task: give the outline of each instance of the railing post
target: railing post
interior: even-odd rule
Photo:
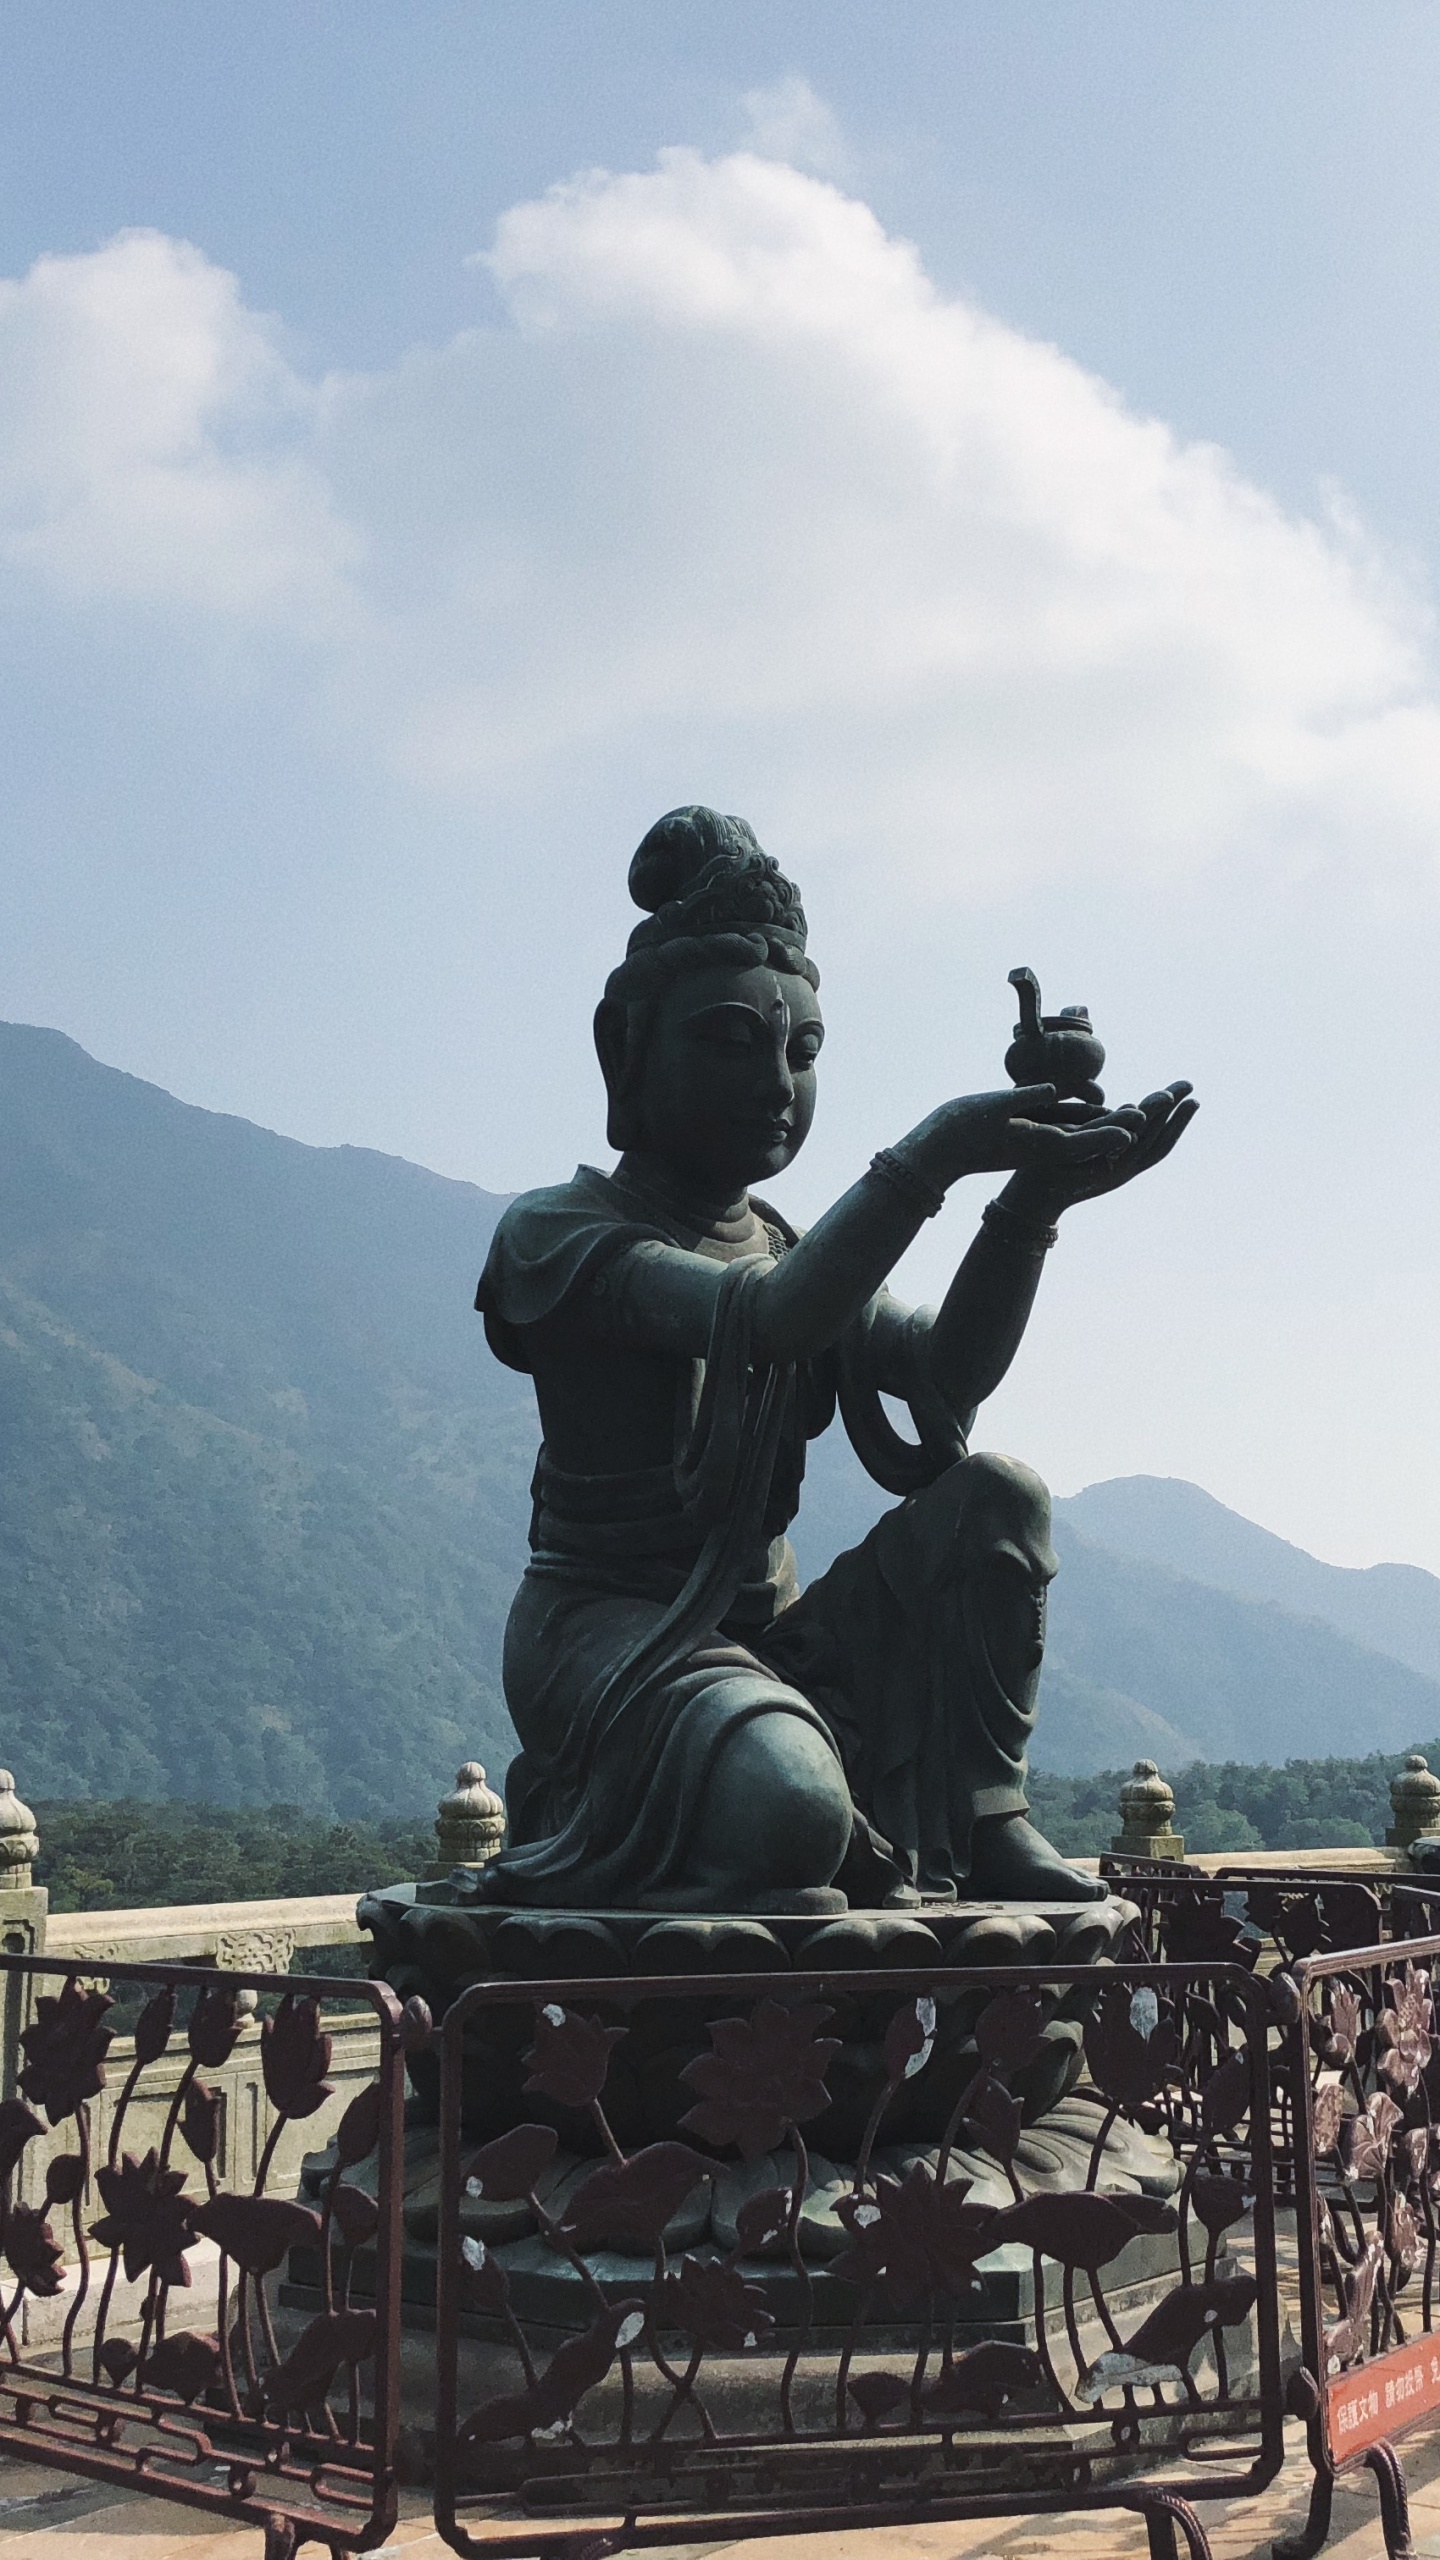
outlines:
[[[1123,1829],[1111,1842],[1112,1854],[1154,1861],[1184,1861],[1184,1839],[1173,1828],[1176,1803],[1173,1791],[1159,1773],[1154,1761],[1139,1759],[1134,1765],[1132,1776],[1121,1786],[1118,1806]]]
[[[506,1812],[501,1797],[488,1785],[483,1764],[468,1760],[457,1772],[454,1791],[441,1799],[434,1828],[437,1836],[437,1857],[429,1871],[431,1879],[443,1879],[458,1867],[478,1868],[496,1856],[504,1842]]]
[[[45,1949],[49,1893],[32,1882],[33,1864],[40,1846],[33,1813],[18,1798],[12,1773],[0,1769],[0,1949],[9,1954],[41,1954]],[[30,1983],[24,1974],[7,1974],[0,1986],[0,2098],[15,2095],[20,2064],[20,2035],[27,2018]]]
[[[1403,1770],[1392,1779],[1389,1791],[1393,1817],[1392,1826],[1386,1834],[1386,1847],[1409,1850],[1416,1840],[1440,1832],[1440,1779],[1430,1772],[1425,1757],[1418,1752],[1407,1756]]]

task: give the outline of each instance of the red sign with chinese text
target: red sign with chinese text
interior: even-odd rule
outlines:
[[[1380,2441],[1395,2436],[1440,2407],[1440,2332],[1403,2346],[1325,2384],[1325,2410],[1328,2441],[1332,2459],[1341,2466]]]

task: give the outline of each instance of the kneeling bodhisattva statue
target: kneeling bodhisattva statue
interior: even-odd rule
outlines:
[[[1112,1112],[1087,1080],[1104,1057],[1078,1013],[1040,1022],[1027,972],[1012,1073],[1059,1065],[1056,1080],[944,1103],[873,1164],[805,1234],[748,1189],[788,1167],[811,1127],[823,1030],[800,898],[742,821],[693,807],[661,819],[635,853],[628,881],[644,917],[607,986],[594,1023],[618,1165],[518,1198],[500,1219],[477,1297],[493,1352],[534,1379],[542,1427],[528,1565],[507,1624],[504,1686],[522,1747],[507,1780],[511,1846],[486,1869],[486,1898],[553,1908],[777,1911],[902,1904],[927,1895],[1077,1901],[1103,1891],[1063,1862],[1027,1820],[1025,1783],[1053,1559],[1046,1487],[1014,1459],[966,1452],[976,1409],[1004,1377],[1022,1336],[1059,1213],[1130,1179],[1169,1153],[1195,1109],[1184,1083]],[[837,1406],[855,1451],[898,1506],[802,1594],[786,1532],[798,1509],[807,1442],[832,1424]],[[1008,1171],[938,1311],[906,1309],[883,1286],[895,1263],[962,1176]],[[880,1399],[906,1402],[918,1438],[896,1433]]]

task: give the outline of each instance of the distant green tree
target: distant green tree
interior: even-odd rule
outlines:
[[[282,1804],[262,1810],[126,1800],[106,1803],[37,1802],[34,1807],[42,1845],[35,1880],[47,1887],[55,1911],[119,1909],[355,1892],[420,1875],[434,1856],[434,1832],[416,1820],[332,1824]]]

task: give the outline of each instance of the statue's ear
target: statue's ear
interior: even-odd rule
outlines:
[[[593,1026],[594,1042],[608,1094],[607,1143],[619,1152],[638,1143],[637,1115],[631,1089],[634,1082],[630,1009],[620,1001],[605,998],[596,1009]]]

